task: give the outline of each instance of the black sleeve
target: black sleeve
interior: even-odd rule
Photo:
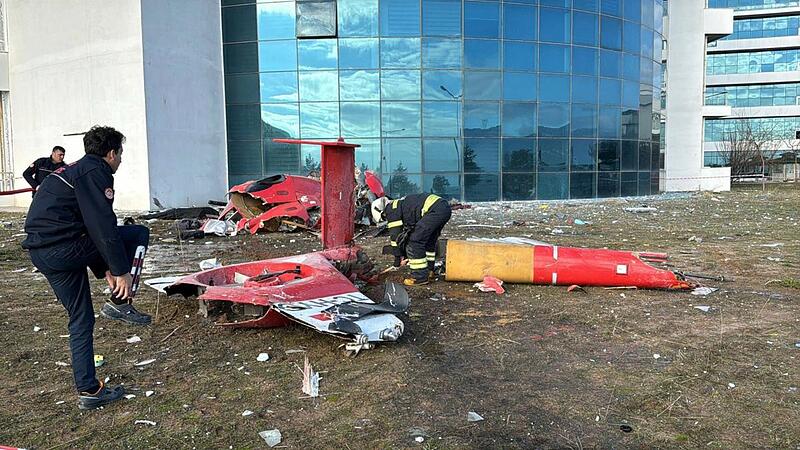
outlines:
[[[37,160],[27,168],[25,170],[23,173],[24,178],[32,188],[37,189],[38,185],[34,176],[38,168],[40,160]]]
[[[76,180],[75,192],[79,207],[90,237],[110,269],[112,275],[117,276],[129,273],[131,269],[131,262],[127,259],[125,249],[117,227],[117,219],[113,209],[111,199],[107,198],[106,192],[110,192],[113,199],[113,177],[99,169],[94,169]]]

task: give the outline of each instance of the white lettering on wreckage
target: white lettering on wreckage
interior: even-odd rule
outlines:
[[[339,295],[288,303],[276,303],[271,306],[278,310],[288,312],[297,312],[309,310],[322,310],[333,306],[351,302],[364,303],[375,303],[360,292],[355,292]]]

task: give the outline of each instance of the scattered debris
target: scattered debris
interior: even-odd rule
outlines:
[[[139,216],[139,219],[148,220],[152,219],[167,220],[194,219],[203,219],[207,217],[215,217],[219,214],[216,209],[209,207],[181,207],[179,208],[172,208],[152,213]]]
[[[133,423],[136,425],[142,424],[143,425],[156,426],[157,423],[153,421],[147,420],[137,420]]]
[[[233,221],[229,220],[208,219],[200,228],[206,235],[211,234],[218,236],[235,236],[237,233],[237,229],[236,225]]]
[[[145,392],[145,396],[148,397],[152,396],[154,393],[154,391],[150,390],[149,390]]]
[[[641,206],[643,207],[635,207],[623,208],[624,211],[634,213],[646,213],[657,212],[657,208],[653,207]]]
[[[304,353],[307,351],[303,349],[289,349],[284,352],[287,354],[287,355],[299,353]]]
[[[758,246],[763,247],[774,248],[779,247],[785,245],[782,243],[771,243],[769,244],[762,244]]]
[[[33,327],[33,331],[35,332],[39,332],[41,329],[41,327],[34,325]]]
[[[633,429],[630,425],[624,424],[620,426],[620,430],[625,433],[629,433],[633,431]]]
[[[126,342],[130,344],[141,342],[142,340],[137,334],[126,339]]]
[[[586,225],[590,225],[592,223],[579,219],[574,219],[573,223],[576,225],[582,226]]]
[[[134,398],[137,396],[133,394],[127,394],[123,397],[129,400]]]
[[[698,306],[694,306],[694,308],[706,313],[709,312],[710,308],[710,306],[700,305],[696,305]]]
[[[567,292],[582,292],[586,293],[587,291],[582,287],[578,285],[572,284],[574,285],[570,285],[567,289]]]
[[[24,272],[28,270],[27,268],[19,268],[21,269],[17,269],[10,271],[13,273],[19,273]]]
[[[94,364],[96,368],[103,366],[105,363],[104,355],[96,354],[94,356]]]
[[[243,417],[247,417],[254,414],[254,412],[250,410],[245,410],[242,414]]]
[[[719,288],[703,287],[698,287],[691,291],[692,296],[693,295],[700,296],[706,296],[711,294],[719,290]]]
[[[311,397],[319,397],[319,379],[320,381],[319,373],[314,371],[313,368],[309,362],[307,355],[304,364],[303,377],[303,381],[302,392]]]
[[[657,360],[661,358],[661,355],[657,353],[654,353],[653,356],[654,359]]]
[[[473,286],[477,288],[482,292],[495,292],[499,295],[505,293],[505,289],[502,287],[503,281],[497,278],[490,276],[484,277],[482,282],[476,283]]]
[[[484,228],[501,229],[502,227],[498,225],[477,224],[461,224],[463,225],[458,225],[458,228]]]
[[[281,432],[277,429],[262,431],[258,433],[260,437],[264,440],[269,447],[273,447],[277,445],[281,442],[282,438]]]
[[[270,358],[268,354],[269,353],[261,353],[256,357],[257,361],[262,362],[268,361]]]
[[[702,243],[703,241],[703,239],[699,237],[692,235],[688,240],[689,242],[693,242]]]
[[[414,438],[417,443],[423,443],[425,439],[424,438],[423,436],[418,436]]]
[[[212,258],[201,261],[199,264],[200,269],[203,271],[209,270],[217,268],[222,267],[222,264],[216,259],[218,258]]]
[[[469,411],[467,414],[467,421],[470,422],[477,422],[482,421],[485,419],[477,413],[473,411]]]
[[[731,383],[727,383],[729,384],[727,385],[729,389],[732,389],[736,387],[736,385],[734,383],[730,382]]]
[[[148,359],[138,362],[137,362],[133,365],[136,367],[140,367],[148,365],[156,361],[156,359],[154,358],[152,359]]]
[[[68,363],[60,361],[56,361],[54,364],[58,366],[64,367],[68,367],[69,365]]]
[[[63,400],[55,402],[55,405],[60,405],[66,403],[64,402],[66,401]]]

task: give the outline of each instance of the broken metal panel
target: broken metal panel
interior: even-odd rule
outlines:
[[[547,245],[522,245],[476,241],[448,240],[446,244],[446,280],[451,281],[480,281],[488,275],[512,283],[595,286],[636,286],[642,288],[669,289],[687,289],[693,286],[676,273],[649,265],[645,260],[658,262],[666,260],[666,255],[655,253],[640,253],[612,250],[563,247]]]

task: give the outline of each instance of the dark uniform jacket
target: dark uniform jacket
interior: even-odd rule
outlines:
[[[37,189],[38,187],[49,174],[58,169],[67,165],[63,161],[59,163],[54,163],[50,157],[44,157],[38,159],[23,172],[23,176],[32,188]]]
[[[391,201],[386,207],[385,211],[387,223],[387,227],[390,235],[390,242],[394,256],[405,256],[405,247],[402,234],[407,236],[417,223],[428,210],[440,197],[432,194],[411,194],[400,199]]]
[[[72,164],[60,169],[44,179],[30,207],[25,224],[25,230],[28,235],[21,245],[26,249],[45,248],[81,238],[88,235],[109,267],[112,275],[119,276],[131,272],[131,261],[126,258],[126,252],[117,227],[117,219],[112,207],[114,195],[112,170],[108,163],[98,156],[89,154]]]

